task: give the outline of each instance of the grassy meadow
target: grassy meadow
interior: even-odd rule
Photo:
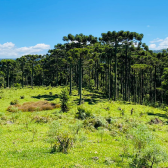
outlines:
[[[63,87],[36,87],[32,88],[27,88],[19,89],[15,88],[3,89],[0,90],[0,160],[0,167],[5,168],[34,168],[53,168],[57,167],[84,168],[125,167],[123,168],[131,167],[136,150],[140,153],[145,145],[149,146],[150,150],[155,145],[152,144],[159,145],[159,150],[151,150],[156,155],[156,159],[160,160],[157,164],[153,163],[152,167],[157,167],[164,168],[168,167],[168,158],[166,154],[168,154],[168,127],[167,112],[161,109],[127,102],[115,101],[109,101],[103,98],[99,92],[90,92],[87,90],[83,90],[83,104],[79,106],[78,103],[79,98],[77,90],[73,90],[68,103],[69,105],[69,111],[65,113],[61,112],[60,103],[60,95]],[[8,108],[11,102],[16,100],[19,105],[22,105],[27,102],[32,102],[47,101],[55,106],[54,108],[40,111],[40,107],[28,112],[19,110],[13,106],[14,112],[7,111]],[[72,143],[69,146],[69,150],[65,152],[52,151],[54,144],[59,145],[56,141],[57,134],[59,134],[63,137],[69,137]],[[144,137],[146,144],[136,147],[135,143],[137,140],[135,135],[140,136],[137,132],[140,125],[146,126],[148,132],[144,135],[150,135],[148,138]],[[151,141],[148,141],[151,135],[153,137]],[[82,115],[78,113],[81,109]],[[28,103],[29,106],[34,103]],[[165,155],[164,159],[160,158]],[[149,164],[152,164],[149,159]]]

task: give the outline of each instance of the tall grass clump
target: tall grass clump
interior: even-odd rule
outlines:
[[[79,106],[77,109],[78,111],[75,116],[77,118],[83,120],[87,118],[91,117],[91,111],[86,108],[83,106]]]
[[[57,121],[53,121],[50,126],[48,133],[49,141],[51,144],[51,153],[58,152],[68,153],[69,149],[72,147],[74,140],[74,139],[71,133],[68,131],[63,130],[59,122]]]

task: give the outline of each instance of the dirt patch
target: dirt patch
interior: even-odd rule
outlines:
[[[21,105],[20,104],[12,105],[7,108],[7,111],[12,112],[22,111],[23,112],[29,112],[38,111],[51,110],[55,108],[59,108],[60,106],[60,104],[51,103],[47,101],[39,101],[37,102],[27,102]]]

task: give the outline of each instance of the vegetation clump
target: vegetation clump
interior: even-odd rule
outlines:
[[[49,117],[40,116],[36,116],[34,118],[33,116],[33,120],[36,122],[34,123],[46,123],[50,120]]]
[[[141,168],[146,167],[151,167],[151,168],[156,164],[157,164],[162,161],[165,161],[167,156],[163,147],[157,144],[155,138],[144,124],[142,124],[135,128],[133,129],[131,135],[132,133],[132,141],[134,148],[134,153],[132,161],[130,164],[131,167],[137,167]]]
[[[77,118],[83,120],[92,116],[91,111],[86,108],[83,107],[85,106],[80,106],[76,109],[78,109],[78,111],[75,116]]]
[[[14,105],[19,104],[19,101],[16,99],[12,101],[11,100],[10,105]]]
[[[98,129],[100,127],[106,127],[107,125],[107,121],[102,117],[94,117],[94,116],[90,118],[84,120],[84,126],[86,127],[90,126],[88,127],[92,126],[96,129]]]
[[[69,149],[73,146],[74,138],[70,132],[68,131],[62,130],[60,123],[58,121],[54,121],[50,126],[50,128],[48,133],[49,139],[50,144],[51,142],[51,153],[58,152],[68,153]]]
[[[24,99],[26,97],[23,95],[19,97],[21,98],[19,99]]]
[[[69,106],[68,102],[69,98],[69,94],[67,90],[68,89],[63,89],[61,92],[60,98],[61,100],[61,108],[62,112],[65,112],[69,111]]]
[[[47,101],[39,101],[37,102],[28,102],[21,104],[23,105],[18,104],[12,105],[7,108],[7,111],[11,112],[15,112],[19,110],[19,111],[26,112],[41,111],[47,110],[51,110],[57,108],[61,107],[60,106],[55,104],[56,103],[51,103]]]

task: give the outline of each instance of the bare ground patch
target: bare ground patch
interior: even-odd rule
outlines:
[[[22,104],[10,105],[7,109],[7,111],[12,112],[22,111],[23,112],[29,112],[38,111],[51,110],[57,108],[61,107],[60,106],[60,104],[57,104],[46,101],[40,101],[36,102],[28,102],[24,103],[21,105]]]

